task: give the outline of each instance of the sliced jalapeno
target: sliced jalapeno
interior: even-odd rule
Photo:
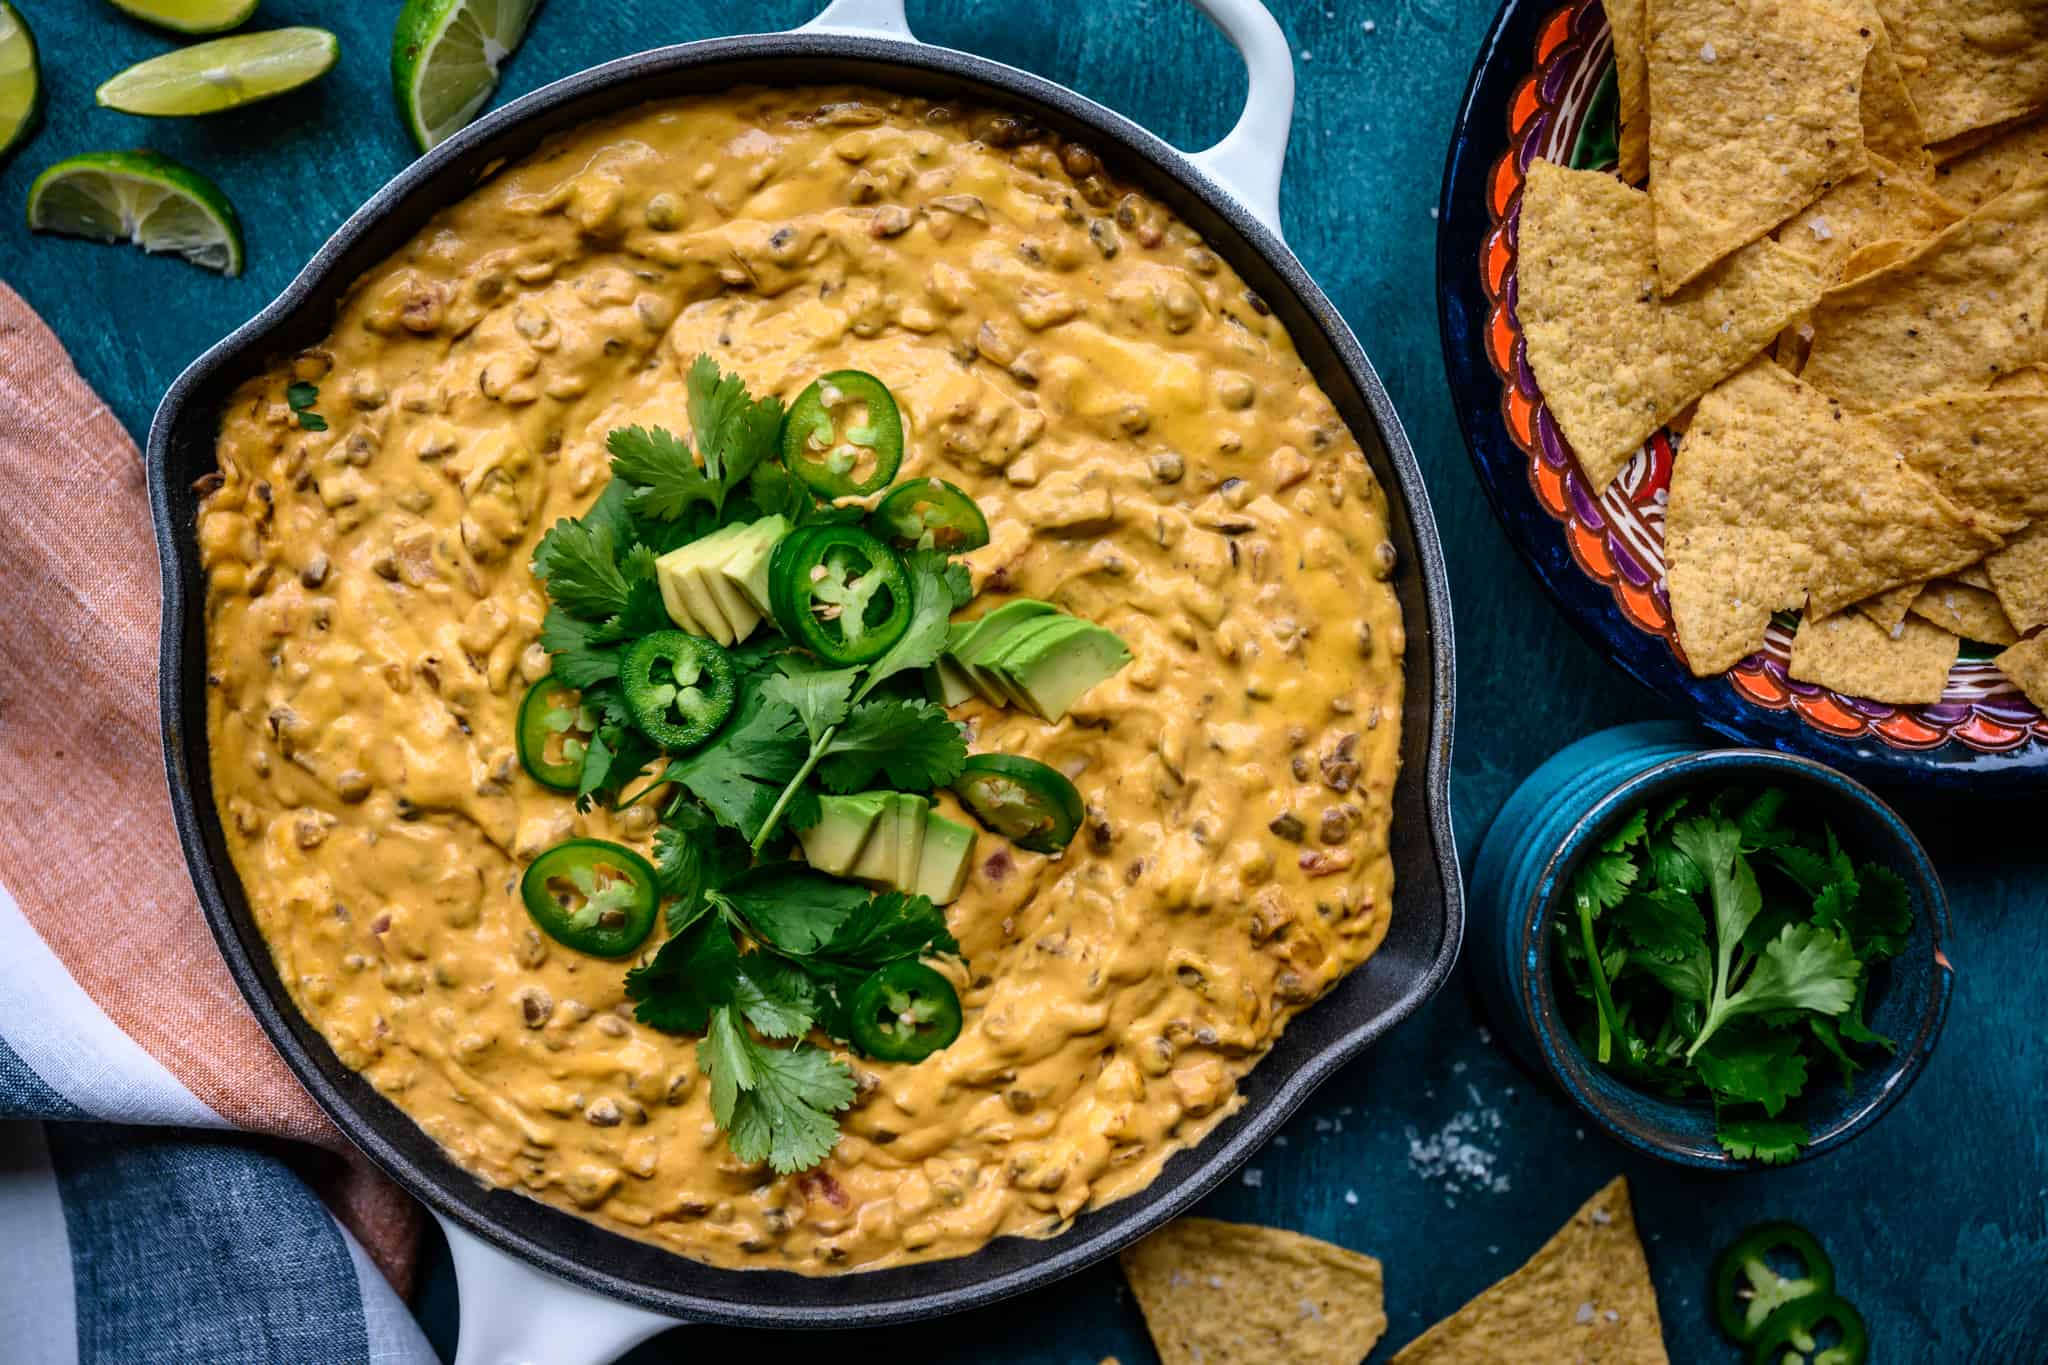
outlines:
[[[962,1015],[958,996],[944,975],[916,961],[904,960],[885,965],[866,979],[854,992],[851,1013],[851,1042],[864,1054],[877,1060],[916,1063],[951,1044],[961,1033]]]
[[[633,952],[646,938],[654,922],[659,896],[655,871],[641,855],[618,844],[592,839],[574,839],[545,850],[527,869],[521,881],[521,898],[535,923],[552,938],[572,949],[598,957],[617,958]]]
[[[1830,1293],[1798,1298],[1774,1311],[1758,1328],[1750,1365],[1864,1365],[1868,1351],[1867,1328],[1859,1312],[1847,1301]],[[1832,1338],[1823,1346],[1822,1337]]]
[[[884,496],[873,512],[873,522],[900,548],[935,549],[948,554],[962,553],[986,546],[990,540],[989,524],[972,498],[957,486],[936,478],[925,478],[903,482]]]
[[[1077,789],[1062,773],[1036,760],[1010,755],[988,754],[969,756],[951,789],[984,826],[1026,850],[1055,855],[1064,849],[1081,824],[1085,809]]]
[[[652,633],[633,644],[622,657],[620,674],[627,707],[639,728],[651,739],[670,751],[688,751],[708,742],[731,713],[735,703],[736,675],[727,652],[711,641],[679,630]]]
[[[842,370],[826,374],[806,388],[791,406],[783,430],[783,462],[817,495],[825,500],[870,494],[887,486],[895,478],[905,442],[899,407],[887,387],[875,377],[859,370]]]
[[[852,525],[821,525],[802,529],[783,539],[772,554],[769,574],[770,604],[778,625],[786,635],[830,664],[845,666],[873,661],[889,649],[908,630],[913,602],[908,574],[900,557],[877,537]]]
[[[1739,1345],[1754,1342],[1763,1323],[1780,1308],[1803,1297],[1831,1294],[1836,1283],[1831,1260],[1810,1233],[1792,1222],[1775,1221],[1758,1224],[1743,1233],[1717,1257],[1712,1271],[1715,1315],[1724,1333]],[[1789,1275],[1778,1268],[1796,1263],[1799,1268]]]
[[[522,766],[535,781],[553,790],[575,793],[579,787],[585,749],[599,722],[594,710],[583,705],[579,693],[551,675],[531,686],[521,703],[516,724],[516,750]]]

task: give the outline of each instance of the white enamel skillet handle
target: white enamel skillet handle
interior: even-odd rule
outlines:
[[[449,1242],[459,1287],[459,1338],[455,1365],[602,1365],[663,1330],[679,1325],[675,1319],[624,1304],[549,1275],[494,1248],[437,1214]],[[1290,49],[1280,26],[1259,0],[1192,0],[1236,46],[1249,71],[1249,98],[1236,126],[1216,145],[1188,157],[1196,167],[1279,238],[1279,186],[1293,110],[1294,74]],[[835,0],[803,29],[916,42],[907,22],[903,0]]]
[[[1235,127],[1213,147],[1187,155],[1204,176],[1226,192],[1277,237],[1281,237],[1279,191],[1294,103],[1295,77],[1290,47],[1282,28],[1260,0],[1192,0],[1236,47],[1249,72],[1247,101]],[[916,43],[906,21],[904,0],[834,0],[803,30],[858,34]]]

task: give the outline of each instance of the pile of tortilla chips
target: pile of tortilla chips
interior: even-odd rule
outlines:
[[[1386,1330],[1380,1263],[1369,1257],[1288,1231],[1192,1218],[1179,1220],[1121,1254],[1124,1271],[1164,1365],[1357,1365]],[[1655,1291],[1633,1217],[1626,1180],[1619,1177],[1593,1196],[1526,1264],[1395,1354],[1392,1365],[1667,1365]]]
[[[1608,0],[1620,110],[1619,174],[1532,164],[1519,208],[1517,306],[1532,370],[1588,481],[1604,489],[1659,427],[1684,422],[1670,489],[1665,548],[1673,619],[1688,663],[1701,676],[1721,672],[1762,648],[1774,612],[1802,611],[1790,675],[1851,695],[1900,705],[1939,701],[1964,639],[2006,651],[1996,661],[2032,701],[2048,710],[2048,492],[2048,0]]]

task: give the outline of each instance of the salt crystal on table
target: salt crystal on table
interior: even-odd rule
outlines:
[[[1367,20],[1362,24],[1363,31],[1369,34],[1376,32],[1376,23],[1371,20]]]
[[[1262,1186],[1263,1180],[1263,1174],[1261,1170],[1255,1168],[1246,1170],[1243,1174],[1243,1182],[1247,1187],[1258,1188]]]
[[[1350,1206],[1356,1206],[1360,1200],[1355,1190],[1347,1189],[1343,1197],[1346,1204]]]

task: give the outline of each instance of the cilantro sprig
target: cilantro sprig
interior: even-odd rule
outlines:
[[[688,753],[667,753],[634,723],[620,678],[623,655],[637,639],[672,628],[660,589],[657,558],[728,525],[780,514],[797,526],[861,518],[862,509],[822,504],[779,460],[784,412],[777,398],[752,399],[741,380],[700,355],[687,373],[688,441],[662,428],[623,427],[608,434],[612,479],[584,515],[555,522],[538,543],[531,564],[550,601],[539,635],[557,679],[578,691],[596,725],[582,749],[578,807],[660,803],[654,858],[668,933],[658,950],[625,976],[640,1021],[673,1034],[697,1035],[714,1117],[737,1155],[787,1174],[823,1162],[838,1139],[838,1117],[855,1096],[852,1068],[814,1037],[850,1046],[853,994],[881,968],[958,951],[941,911],[926,897],[882,892],[820,873],[777,852],[788,831],[817,823],[821,791],[845,793],[877,784],[920,793],[950,784],[967,756],[963,728],[902,683],[903,675],[931,664],[945,646],[952,611],[972,596],[966,568],[940,554],[918,550],[905,559],[913,595],[911,625],[885,655],[863,666],[828,670],[774,634],[726,650],[736,676],[734,709],[713,739]]]
[[[1694,814],[1690,796],[1633,811],[1584,858],[1572,877],[1570,912],[1557,922],[1556,971],[1575,1033],[1586,1053],[1633,1084],[1677,1099],[1704,1091],[1714,1104],[1718,1139],[1736,1157],[1774,1163],[1793,1160],[1808,1137],[1803,1125],[1782,1116],[1817,1071],[1831,1067],[1846,1085],[1863,1065],[1851,1048],[1892,1050],[1894,1043],[1869,1028],[1862,1017],[1872,969],[1901,951],[1912,921],[1907,887],[1888,867],[1852,860],[1828,825],[1794,818],[1786,791],[1729,789],[1718,791]]]

